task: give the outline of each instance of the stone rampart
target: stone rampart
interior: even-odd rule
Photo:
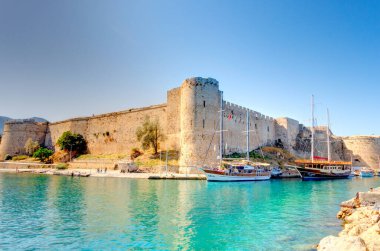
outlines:
[[[166,134],[167,125],[166,122],[166,104],[143,108],[126,110],[126,111],[104,114],[96,116],[73,119],[59,122],[51,123],[47,134],[45,144],[49,146],[57,148],[56,143],[58,139],[64,131],[69,131],[83,135],[87,142],[89,154],[111,154],[115,153],[128,154],[133,147],[140,147],[140,143],[136,140],[136,130],[143,124],[145,117],[149,117],[152,121],[158,119],[164,134]],[[164,150],[165,145],[164,141],[161,146]]]

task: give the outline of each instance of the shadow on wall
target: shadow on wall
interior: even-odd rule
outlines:
[[[50,149],[54,149],[54,145],[52,141],[51,134],[50,126],[47,126],[45,137],[45,139],[44,143],[45,147],[49,148]]]

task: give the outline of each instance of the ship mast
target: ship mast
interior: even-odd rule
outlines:
[[[314,160],[314,95],[312,95],[311,102],[311,108],[312,118],[311,135],[311,160],[313,164]]]
[[[329,163],[331,160],[331,151],[330,146],[331,148],[330,143],[330,121],[329,110],[327,107],[327,124],[328,122],[327,127],[327,145],[328,159]]]
[[[247,149],[246,148],[247,155],[247,160],[248,162],[250,157],[249,154],[249,141],[250,133],[249,129],[250,131],[249,120],[249,111],[247,108],[246,119],[247,127],[246,125],[247,133],[247,147],[246,145]]]
[[[220,140],[219,145],[220,143],[219,152],[220,162],[220,166],[222,166],[222,162],[223,146],[223,93],[221,90],[220,95],[220,126],[219,124],[220,130]]]

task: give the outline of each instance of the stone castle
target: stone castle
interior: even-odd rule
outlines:
[[[24,153],[25,142],[30,138],[49,148],[56,148],[57,139],[66,131],[82,134],[87,141],[89,154],[129,154],[132,148],[140,146],[135,134],[137,129],[143,122],[147,116],[152,119],[158,119],[166,139],[160,143],[161,149],[175,150],[179,152],[180,173],[181,167],[198,166],[205,164],[214,165],[218,162],[220,138],[220,116],[221,104],[223,108],[223,126],[222,141],[224,154],[246,151],[246,136],[243,132],[247,130],[247,123],[249,123],[250,132],[249,149],[254,150],[261,146],[272,145],[279,142],[288,150],[294,154],[306,157],[310,151],[310,130],[296,120],[288,118],[279,118],[275,119],[248,108],[231,103],[222,99],[222,92],[217,81],[211,78],[187,78],[180,87],[172,89],[167,92],[167,102],[163,104],[88,117],[82,117],[51,123],[37,123],[32,120],[12,121],[6,123],[0,145],[0,159],[4,159],[5,154],[14,155]],[[380,152],[380,137],[368,136],[346,137],[333,137],[332,146],[332,158],[349,160],[352,154],[357,165],[378,166],[377,156]],[[326,128],[321,127],[316,129],[316,138],[326,139]],[[326,147],[321,146],[320,155],[326,155]],[[247,122],[247,112],[250,116]]]

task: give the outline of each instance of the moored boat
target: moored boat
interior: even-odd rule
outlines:
[[[371,169],[366,167],[362,167],[360,171],[360,177],[374,177],[375,173],[374,174],[374,170]]]
[[[288,164],[283,166],[282,172],[280,176],[274,177],[273,176],[271,177],[277,179],[290,178],[300,178],[302,177],[297,169],[297,167],[292,165],[288,165]]]
[[[208,181],[218,181],[223,182],[223,181],[227,182],[236,181],[254,181],[269,180],[271,177],[271,172],[268,167],[269,165],[265,163],[254,163],[246,161],[241,161],[237,162],[223,162],[221,168],[200,168],[205,174]]]
[[[297,169],[301,175],[303,180],[316,180],[337,179],[345,179],[350,177],[351,173],[351,162],[333,161],[309,160],[296,160],[295,162],[298,164]]]
[[[271,170],[268,163],[261,163],[251,162],[249,157],[250,151],[249,142],[250,132],[249,113],[248,109],[246,114],[247,118],[246,120],[247,130],[244,132],[247,136],[246,148],[247,158],[246,160],[239,160],[227,161],[223,160],[223,138],[222,134],[224,130],[222,121],[223,119],[223,96],[221,92],[220,101],[221,99],[220,108],[219,131],[220,135],[219,150],[219,154],[218,158],[220,162],[218,168],[212,168],[204,167],[200,168],[205,174],[208,181],[224,181],[228,182],[235,181],[250,181],[269,180],[271,177]]]
[[[282,175],[282,171],[280,167],[273,167],[271,171],[271,177],[273,178],[280,177]]]
[[[352,162],[336,161],[331,161],[330,140],[330,124],[329,111],[327,108],[327,128],[326,132],[327,136],[327,158],[322,158],[314,155],[314,100],[314,96],[312,96],[311,103],[312,118],[311,135],[311,155],[310,160],[301,159],[294,161],[298,166],[296,167],[301,175],[303,180],[315,180],[338,179],[345,179],[351,177],[352,167]]]

